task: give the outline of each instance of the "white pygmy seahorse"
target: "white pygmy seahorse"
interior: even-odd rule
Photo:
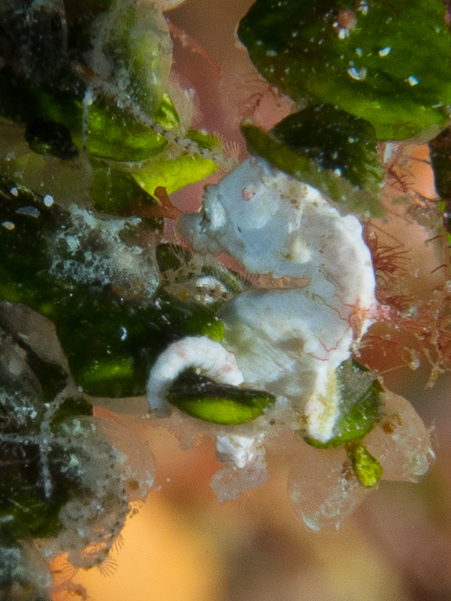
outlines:
[[[199,213],[183,213],[178,222],[178,232],[190,241],[195,251],[202,253],[228,254],[236,259],[252,274],[258,274],[266,287],[247,290],[223,305],[219,313],[225,328],[224,347],[234,354],[246,385],[258,387],[289,400],[293,409],[302,416],[308,435],[324,443],[330,439],[339,413],[340,396],[335,374],[340,364],[350,357],[353,347],[372,323],[378,306],[375,296],[375,279],[370,252],[362,237],[362,225],[354,215],[342,216],[318,190],[287,175],[260,158],[250,158],[229,174],[218,185],[207,187]]]

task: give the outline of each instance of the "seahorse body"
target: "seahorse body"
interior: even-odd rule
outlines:
[[[209,186],[204,194],[201,212],[183,214],[178,223],[178,232],[190,241],[197,252],[226,253],[238,259],[249,272],[264,276],[265,287],[246,291],[226,303],[218,314],[225,326],[224,346],[235,355],[247,385],[260,387],[289,399],[293,407],[304,415],[309,435],[322,441],[329,439],[338,414],[339,396],[335,376],[335,369],[350,356],[352,348],[369,327],[377,305],[375,297],[375,280],[370,253],[362,238],[362,225],[353,215],[342,216],[319,191],[272,167],[262,158],[250,158],[228,175],[217,186]]]

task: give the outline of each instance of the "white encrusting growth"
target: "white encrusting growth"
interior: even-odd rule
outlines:
[[[243,469],[258,457],[265,454],[263,444],[264,434],[244,436],[245,435],[221,434],[216,435],[216,452],[219,459],[224,463],[231,463],[239,469]]]
[[[201,253],[227,253],[242,263],[248,272],[265,276],[264,287],[245,291],[223,305],[219,313],[225,328],[224,346],[234,353],[247,385],[258,387],[289,400],[296,413],[302,416],[309,435],[325,443],[331,437],[339,412],[340,399],[334,372],[341,363],[350,357],[352,349],[373,321],[377,304],[375,297],[375,280],[370,253],[362,237],[362,227],[356,216],[342,216],[319,191],[272,167],[263,159],[250,158],[216,185],[208,187],[204,195],[202,209],[199,213],[184,213],[179,220],[178,229],[183,237],[188,238],[195,250]]]
[[[118,295],[151,300],[159,284],[159,275],[154,249],[150,246],[146,249],[127,241],[133,239],[141,220],[137,217],[106,219],[99,217],[92,212],[71,203],[69,209],[67,226],[59,231],[49,247],[49,253],[52,263],[50,269],[50,274],[83,283],[97,283],[114,286]]]
[[[171,385],[178,376],[187,369],[194,369],[218,382],[238,386],[244,381],[243,375],[237,364],[235,355],[224,348],[221,344],[203,336],[196,337],[192,336],[172,343],[159,357],[152,369],[147,384],[147,399],[151,410],[161,416],[169,414],[169,406],[166,400],[167,393]]]

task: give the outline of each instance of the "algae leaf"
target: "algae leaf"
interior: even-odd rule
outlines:
[[[261,391],[241,388],[225,384],[218,384],[209,378],[190,373],[186,373],[181,376],[168,393],[168,401],[193,417],[214,423],[226,425],[237,425],[251,421],[262,415],[265,410],[273,406],[275,399],[271,394]]]
[[[349,0],[283,0],[257,0],[239,24],[238,36],[247,48],[251,59],[264,77],[296,101],[306,100],[311,103],[331,103],[357,116],[369,120],[375,128],[378,139],[385,140],[407,139],[430,128],[437,133],[447,123],[448,115],[445,106],[451,102],[451,36],[445,24],[443,3],[439,0],[398,0],[390,3],[380,0],[358,4]]]
[[[342,213],[352,213],[359,214],[365,217],[380,217],[384,215],[385,211],[380,199],[379,188],[362,189],[354,185],[348,180],[340,176],[339,172],[322,167],[317,161],[310,159],[307,153],[298,150],[276,138],[274,134],[266,132],[252,123],[242,123],[241,130],[248,145],[249,150],[262,156],[274,165],[297,179],[314,187],[335,202]]]

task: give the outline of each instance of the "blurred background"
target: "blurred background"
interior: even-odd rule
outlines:
[[[256,491],[248,492],[237,501],[219,504],[208,483],[219,467],[211,440],[203,439],[190,451],[181,451],[175,437],[162,428],[138,427],[156,456],[158,479],[148,499],[129,520],[107,563],[101,568],[75,574],[72,582],[84,585],[93,601],[451,601],[451,374],[440,375],[435,387],[425,390],[431,367],[425,364],[414,372],[404,367],[387,372],[384,379],[389,389],[410,399],[427,426],[433,428],[432,437],[437,460],[419,484],[382,482],[338,531],[310,532],[291,515],[287,499],[287,475],[290,461],[286,454],[268,454],[269,481]],[[245,152],[238,125],[240,116],[251,110],[256,120],[268,127],[289,111],[289,105],[257,78],[245,51],[235,45],[235,28],[252,0],[189,0],[167,14],[175,36],[174,67],[183,86],[197,89],[195,125],[223,134],[243,159]],[[417,225],[405,229],[411,252],[418,252],[418,260],[428,278],[431,268]],[[174,196],[174,203],[186,210],[198,205],[202,186],[190,186]],[[410,168],[417,185],[431,192],[431,175],[424,163],[414,161]],[[55,562],[55,569],[68,569],[63,560]]]
[[[434,427],[433,438],[437,461],[420,483],[381,482],[378,489],[371,492],[354,514],[344,522],[339,531],[310,532],[291,514],[287,499],[287,475],[289,462],[285,456],[268,456],[269,479],[259,490],[247,493],[238,500],[223,504],[218,502],[209,485],[210,478],[221,465],[215,460],[213,443],[205,438],[191,451],[181,451],[174,437],[163,429],[151,429],[148,439],[157,461],[157,483],[146,502],[128,522],[122,534],[121,544],[117,545],[103,570],[94,569],[76,574],[73,581],[84,585],[93,601],[252,601],[381,601],[446,601],[451,599],[451,473],[450,468],[451,446],[450,376],[444,376],[425,396],[420,389],[412,389],[407,379],[397,387],[411,400],[416,399],[416,407],[426,424]]]

